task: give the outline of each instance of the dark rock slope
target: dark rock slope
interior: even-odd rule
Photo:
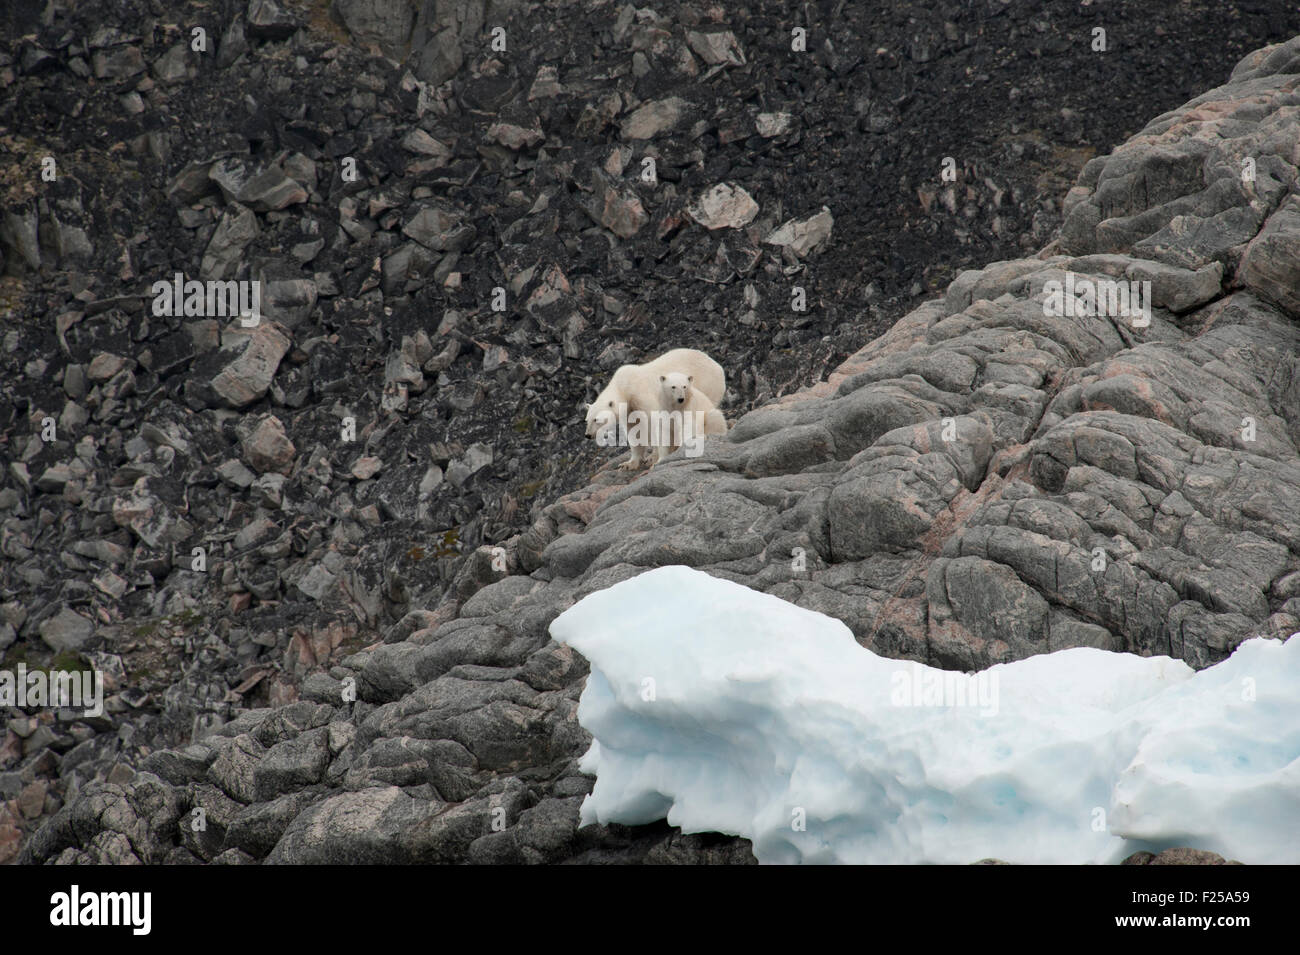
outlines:
[[[1201,668],[1223,658],[1243,639],[1300,629],[1300,38],[1246,56],[1227,83],[1158,118],[1110,155],[1090,160],[1067,196],[1060,235],[1038,255],[968,271],[842,364],[825,382],[747,413],[699,459],[676,458],[635,480],[608,467],[587,487],[554,501],[509,547],[506,572],[493,568],[489,549],[474,552],[456,582],[454,600],[434,610],[411,609],[374,644],[304,676],[297,702],[247,711],[187,747],[151,752],[134,772],[84,786],[24,847],[24,861],[415,862],[750,861],[745,843],[723,837],[683,836],[664,826],[575,828],[579,803],[592,784],[575,767],[589,740],[573,717],[586,672],[583,661],[548,640],[547,624],[575,599],[659,564],[685,563],[845,620],[865,648],[947,667],[970,668],[1076,645],[1173,656]],[[1149,281],[1154,304],[1149,323],[1122,316],[1046,313],[1051,281]],[[304,635],[299,653],[329,655],[330,630]],[[162,427],[149,444],[156,455],[181,438]]]

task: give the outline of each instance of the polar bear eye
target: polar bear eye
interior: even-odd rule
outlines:
[[[608,403],[608,406],[612,409],[614,404],[612,400]]]

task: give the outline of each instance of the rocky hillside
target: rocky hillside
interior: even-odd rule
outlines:
[[[750,862],[743,840],[679,834],[666,826],[576,828],[577,807],[592,784],[575,766],[589,739],[573,719],[586,665],[547,637],[550,620],[579,597],[657,565],[685,563],[845,620],[865,648],[962,670],[1075,645],[1174,656],[1203,668],[1249,637],[1300,631],[1300,37],[1246,56],[1224,84],[1157,118],[1112,153],[1089,160],[1063,199],[1059,233],[1040,253],[966,271],[814,385],[745,413],[726,438],[637,477],[606,466],[587,485],[535,510],[524,532],[503,539],[504,571],[486,545],[464,558],[446,592],[407,569],[424,561],[384,549],[429,521],[438,487],[464,485],[512,451],[466,447],[439,462],[442,378],[463,359],[467,309],[430,332],[427,308],[386,304],[460,276],[462,286],[495,281],[485,262],[462,271],[463,253],[485,232],[434,185],[339,206],[342,231],[294,237],[338,264],[272,284],[275,321],[239,340],[230,329],[140,327],[138,303],[105,300],[69,272],[69,304],[49,291],[56,320],[18,325],[19,344],[53,333],[65,358],[29,368],[35,386],[11,428],[7,586],[41,587],[51,555],[95,575],[83,593],[125,585],[154,608],[154,633],[121,630],[106,610],[95,621],[67,608],[6,604],[15,632],[95,640],[124,660],[123,643],[193,651],[193,673],[241,672],[242,684],[220,683],[229,718],[186,745],[116,762],[106,780],[76,784],[77,749],[46,749],[68,801],[23,847],[22,861],[271,862]],[[509,383],[526,357],[566,353],[565,334],[593,349],[569,321],[596,283],[573,275],[590,242],[626,263],[674,214],[658,206],[625,245],[607,234],[634,222],[634,189],[619,177],[647,148],[627,131],[665,122],[678,110],[648,88],[640,106],[612,113],[608,168],[569,169],[548,201],[521,187],[545,181],[552,128],[542,116],[498,119],[497,143],[469,142],[464,172],[420,135],[386,162],[433,163],[430,182],[520,176],[511,244],[543,257],[508,296],[514,310],[492,338],[460,381]],[[141,257],[170,230],[195,228],[220,261],[274,260],[307,216],[272,208],[339,175],[300,147],[284,156],[200,156],[166,181],[182,212],[122,247],[121,274],[140,275]],[[838,215],[824,256],[764,251],[768,227],[817,209],[754,187],[764,225],[714,234],[684,217],[658,239],[727,251],[705,260],[743,276],[741,249],[753,239],[763,303],[823,264],[848,216]],[[655,20],[610,11],[633,78],[641,59],[690,49],[700,76],[737,76],[732,40],[657,38]],[[1052,312],[1054,281],[1077,288],[1110,280],[1150,284],[1150,316],[1107,315],[1081,304]],[[315,149],[358,148],[376,105],[402,96],[397,75],[383,96],[337,104],[341,123]],[[93,438],[42,446],[38,419],[71,408],[115,424],[103,446]],[[721,140],[726,122],[695,120],[686,109],[664,132]],[[328,404],[293,397],[361,376],[372,389]],[[206,576],[181,568],[201,526],[215,552]],[[336,440],[345,411],[374,426],[350,446]],[[358,364],[366,337],[391,345],[382,370]],[[225,587],[228,609],[212,626],[197,597]],[[624,274],[625,292],[602,291],[627,317],[640,276]],[[184,375],[159,374],[166,341],[183,353]],[[602,225],[566,230],[567,201]],[[318,604],[293,624],[278,617],[297,607],[294,590]],[[8,738],[57,732],[34,718]],[[727,274],[720,301],[753,283]],[[524,236],[548,220],[557,224],[539,246]],[[314,53],[324,64],[349,61],[342,47]],[[234,258],[220,243],[244,234],[248,245]],[[294,629],[286,650],[266,621]],[[230,100],[255,125],[257,102]],[[427,134],[446,137],[435,109]],[[748,327],[734,312],[725,336]]]
[[[1066,221],[1062,198],[1088,159],[1126,140],[1146,118],[1221,80],[1245,51],[1300,32],[1300,15],[1265,4],[1170,3],[1155,30],[1148,4],[1107,4],[1105,52],[1092,48],[1097,12],[1076,4],[859,4],[710,6],[317,0],[86,4],[15,0],[0,9],[0,460],[0,668],[99,669],[108,685],[105,715],[10,706],[0,727],[0,862],[14,859],[28,834],[96,784],[123,785],[165,748],[236,737],[250,716],[315,699],[321,674],[361,673],[357,651],[470,619],[481,586],[575,573],[549,542],[594,523],[584,547],[659,525],[600,527],[648,502],[595,511],[629,479],[600,470],[611,454],[582,439],[579,409],[617,365],[687,342],[707,349],[728,368],[732,418],[817,381],[968,266],[1036,252],[1065,223],[1070,252],[1138,247],[1144,220],[1116,231],[1117,185],[1089,207],[1108,222]],[[916,653],[928,624],[919,616],[908,643],[887,624],[914,612],[940,532],[855,580],[836,578],[875,543],[806,546],[822,531],[801,512],[765,555],[804,547],[803,603],[839,594],[856,632]],[[569,720],[561,742],[486,756],[439,728],[418,780],[397,782],[411,798],[458,804],[528,764],[509,815],[582,791],[560,771],[582,735]],[[755,531],[735,506],[814,508],[816,482],[792,498],[722,499],[682,524],[672,560],[749,567]],[[545,623],[573,597],[556,589],[552,608],[529,617],[526,630],[468,631],[443,647],[431,674],[472,662],[471,680],[497,681],[546,642]],[[213,314],[165,314],[152,286],[181,279],[261,282],[263,321],[251,330]],[[1197,160],[1184,156],[1138,176],[1135,193],[1160,181],[1179,217],[1225,202],[1227,236],[1253,227],[1221,185],[1188,210],[1176,198],[1196,186]],[[715,846],[655,829],[598,835],[597,858],[642,858],[652,845]],[[484,708],[464,698],[493,739],[532,735],[532,698]],[[1256,214],[1268,213],[1286,176],[1286,142],[1258,152]],[[812,404],[747,420],[736,439],[821,420]],[[1056,636],[1088,621],[1121,640],[1127,626],[1066,608],[1044,591]],[[1197,559],[1218,538],[1140,543],[1149,560]],[[532,693],[575,692],[582,663],[568,660],[549,677],[529,676]],[[974,414],[982,405],[923,394],[904,406]],[[275,812],[323,798],[324,767]],[[350,720],[401,687],[361,686]],[[845,462],[876,425],[862,424],[828,458]],[[224,852],[224,824],[193,854],[205,860]],[[458,768],[465,781],[434,783],[432,765]],[[660,495],[671,469],[632,485]],[[1051,378],[1008,382],[1058,396]],[[247,810],[267,802],[208,787]],[[919,333],[910,316],[887,347]],[[979,366],[970,388],[1000,380]],[[1230,255],[1218,287],[1235,288]]]

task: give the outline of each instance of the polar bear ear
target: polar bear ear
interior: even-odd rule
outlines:
[[[689,375],[691,376],[688,376],[688,383],[689,383],[693,382],[693,375]]]
[[[580,406],[580,410],[584,415],[588,412],[591,406],[589,403],[584,403]]]
[[[666,377],[665,375],[661,375],[660,374],[659,379],[662,383],[666,381]]]

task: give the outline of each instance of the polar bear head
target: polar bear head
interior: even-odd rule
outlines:
[[[586,437],[599,439],[601,435],[606,435],[617,426],[617,413],[615,399],[603,392],[586,410]]]
[[[670,373],[666,375],[660,375],[660,384],[662,401],[665,408],[669,409],[687,404],[693,384],[693,376],[680,373]]]

